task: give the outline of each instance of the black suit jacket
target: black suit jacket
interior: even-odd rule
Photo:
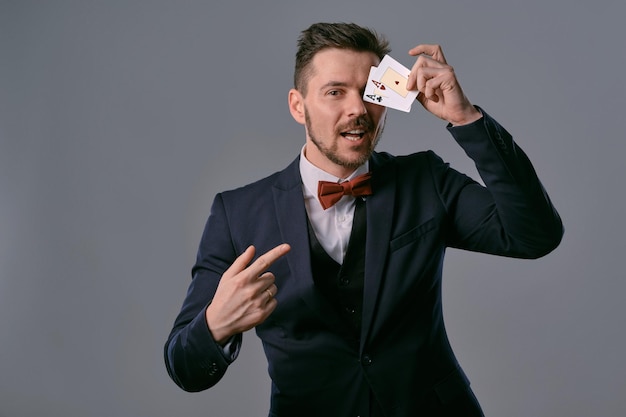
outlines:
[[[258,255],[285,241],[291,245],[291,251],[272,266],[278,289],[276,310],[256,330],[264,346],[272,382],[271,416],[367,416],[371,396],[387,416],[444,415],[480,415],[480,410],[448,342],[442,316],[441,295],[442,267],[446,246],[520,258],[537,258],[556,248],[563,234],[562,224],[525,154],[501,126],[486,114],[482,119],[468,126],[447,128],[476,164],[486,188],[451,168],[431,151],[398,157],[376,152],[370,159],[374,194],[367,198],[367,228],[365,278],[361,339],[358,351],[346,342],[337,314],[315,287],[311,271],[307,220],[297,159],[284,170],[248,186],[217,195],[201,241],[189,291],[165,347],[166,364],[171,377],[182,388],[189,391],[205,390],[220,380],[231,360],[212,339],[203,314],[212,298],[222,273],[250,245],[256,245]],[[237,350],[242,335],[238,335],[234,344]]]

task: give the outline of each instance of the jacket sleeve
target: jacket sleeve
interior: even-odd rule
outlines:
[[[180,312],[175,321],[164,348],[165,364],[170,377],[183,390],[192,392],[199,391],[212,387],[222,378],[228,367],[236,358],[241,347],[242,334],[235,335],[224,348],[213,339],[206,322],[205,312],[213,297],[222,274],[232,263],[236,257],[230,235],[226,216],[221,197],[218,193],[214,201],[209,218],[206,224],[199,248],[196,263],[192,270],[192,280]]]
[[[506,256],[522,258],[536,258],[546,255],[559,245],[563,234],[563,227],[560,217],[551,202],[526,154],[516,144],[509,133],[485,112],[481,110],[484,118],[468,125],[456,127],[447,126],[453,137],[475,163],[485,187],[469,179],[459,182],[459,174],[437,159],[431,165],[439,195],[451,219],[448,236],[448,246]]]

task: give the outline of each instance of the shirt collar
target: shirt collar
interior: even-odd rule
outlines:
[[[299,163],[300,171],[306,194],[314,196],[317,200],[318,181],[329,181],[338,183],[350,180],[355,177],[369,172],[369,160],[360,166],[346,178],[339,178],[317,167],[307,160],[304,152],[306,145],[304,145],[301,150]]]

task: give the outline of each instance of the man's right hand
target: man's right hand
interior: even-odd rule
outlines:
[[[274,297],[278,290],[274,283],[275,279],[274,275],[266,270],[276,261],[290,250],[289,244],[281,244],[262,255],[251,264],[255,254],[255,249],[252,245],[246,249],[223,274],[211,304],[207,307],[205,315],[208,327],[216,341],[223,345],[232,336],[250,329],[264,321],[272,312],[276,308],[277,302]]]

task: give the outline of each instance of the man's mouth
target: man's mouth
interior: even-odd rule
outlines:
[[[355,129],[346,131],[340,133],[340,135],[347,139],[351,141],[357,141],[361,139],[365,134],[365,130],[359,129]]]

